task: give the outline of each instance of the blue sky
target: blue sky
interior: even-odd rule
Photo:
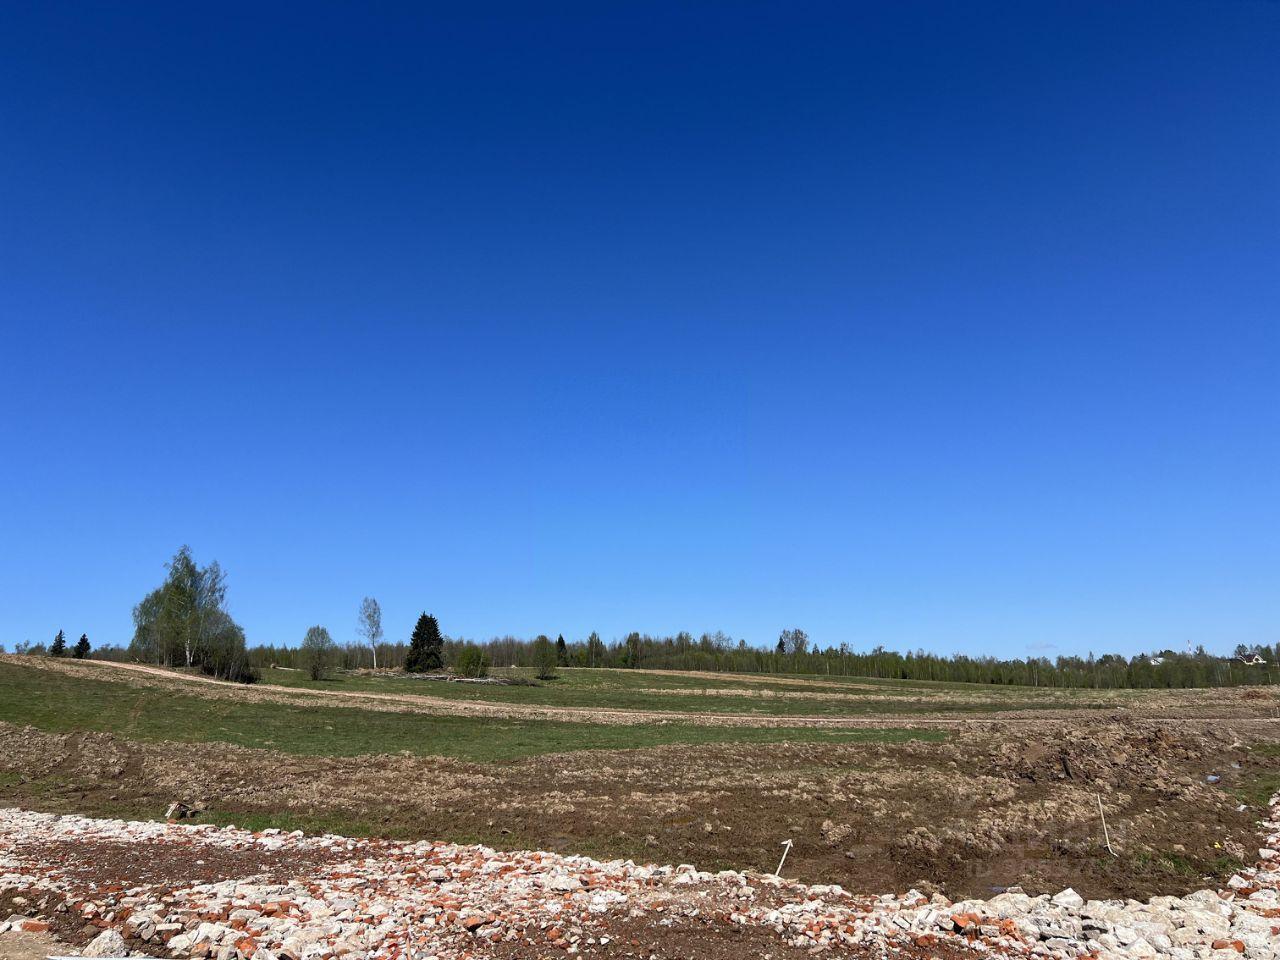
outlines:
[[[87,632],[95,642],[128,642],[131,610],[181,543],[230,571],[232,609],[253,642],[297,642],[314,622],[350,639],[361,596],[378,596],[392,640],[428,608],[451,635],[723,630],[761,644],[798,625],[819,642],[1009,655],[1276,642],[1280,624],[1280,3],[1222,2],[326,5],[4,4],[0,20],[0,643]]]

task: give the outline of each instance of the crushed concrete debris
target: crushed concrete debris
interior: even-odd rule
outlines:
[[[1141,901],[1088,901],[1069,888],[1052,896],[1030,896],[1015,887],[987,900],[950,901],[938,894],[860,895],[829,885],[806,885],[758,873],[702,872],[690,865],[666,866],[428,842],[405,843],[194,825],[92,819],[0,809],[0,889],[12,902],[52,904],[49,913],[77,911],[86,923],[101,930],[84,951],[87,956],[153,956],[210,960],[299,960],[511,957],[515,947],[528,946],[536,956],[601,954],[624,924],[648,923],[657,928],[691,917],[775,937],[779,946],[834,958],[935,948],[1013,958],[1268,958],[1280,958],[1280,801],[1273,796],[1265,843],[1254,864],[1231,877],[1225,888]],[[232,851],[244,857],[313,853],[312,870],[289,880],[261,875],[184,885],[181,865]],[[91,866],[96,846],[128,844],[151,865],[172,860],[173,879],[139,883],[41,858],[41,849],[65,849],[71,842]],[[33,912],[0,921],[0,931],[48,930],[50,918]]]

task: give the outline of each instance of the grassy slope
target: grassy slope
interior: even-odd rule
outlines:
[[[428,681],[402,676],[342,675],[326,681],[313,681],[302,671],[264,669],[262,682],[278,686],[416,694],[464,700],[579,707],[606,707],[631,710],[666,710],[782,716],[865,716],[886,713],[961,713],[1021,709],[1113,707],[1128,693],[975,685],[937,684],[816,677],[803,677],[803,684],[752,675],[747,677],[665,674],[620,670],[586,669],[562,670],[558,679],[537,685],[497,686]],[[531,670],[495,670],[495,674],[532,678]]]
[[[500,761],[541,754],[589,749],[629,749],[671,744],[799,741],[828,743],[943,738],[940,732],[887,729],[846,731],[701,727],[687,724],[620,726],[598,724],[434,716],[366,710],[355,707],[306,706],[199,697],[87,678],[82,679],[0,663],[0,720],[55,732],[102,731],[133,739],[196,742],[214,741],[301,754],[341,756],[405,751],[477,761]]]
[[[1254,755],[1262,758],[1269,768],[1251,771],[1234,793],[1244,802],[1256,807],[1263,808],[1269,803],[1271,797],[1280,793],[1280,742],[1261,742],[1251,745]]]

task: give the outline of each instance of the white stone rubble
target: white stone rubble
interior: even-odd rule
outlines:
[[[1232,877],[1223,891],[1202,890],[1184,897],[1153,897],[1149,902],[1086,900],[1070,888],[1052,896],[1030,896],[1015,888],[990,899],[955,902],[911,891],[901,896],[855,896],[834,885],[805,885],[760,874],[594,860],[539,852],[502,853],[486,847],[426,842],[405,843],[202,826],[89,819],[0,809],[0,891],[22,891],[26,897],[50,894],[104,930],[85,950],[86,956],[122,956],[122,952],[207,960],[301,960],[483,957],[489,944],[516,942],[573,953],[608,942],[613,921],[650,917],[656,924],[698,915],[771,930],[783,941],[834,958],[855,947],[929,946],[943,941],[993,957],[1203,960],[1241,956],[1255,960],[1280,959],[1280,800],[1276,795],[1257,863]],[[25,845],[67,840],[171,844],[185,851],[204,845],[245,851],[310,850],[330,855],[333,863],[287,883],[268,883],[261,876],[186,887],[95,883],[25,856]],[[39,919],[16,915],[0,922],[0,930],[39,929]]]

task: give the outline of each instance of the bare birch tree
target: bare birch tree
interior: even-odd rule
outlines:
[[[365,597],[361,603],[358,619],[358,629],[359,635],[365,638],[371,648],[373,669],[377,670],[377,659],[376,646],[383,636],[380,607],[375,598]]]

